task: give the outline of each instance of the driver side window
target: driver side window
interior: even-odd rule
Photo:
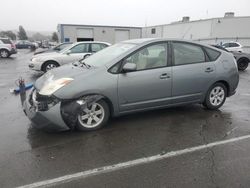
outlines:
[[[129,57],[125,60],[126,62],[136,64],[137,70],[136,68],[137,71],[163,67],[167,66],[167,47],[166,43],[161,43],[163,44],[156,44],[142,49]]]
[[[89,44],[83,43],[85,44],[80,44],[75,46],[70,49],[71,53],[87,53],[88,52]]]

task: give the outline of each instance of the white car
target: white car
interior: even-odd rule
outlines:
[[[87,57],[91,55],[91,54],[101,50],[111,45],[109,43],[101,42],[77,42],[66,48],[61,51],[57,52],[43,54],[39,54],[32,57],[31,61],[29,64],[29,68],[33,70],[47,72],[47,71],[62,65],[73,62],[78,61]]]
[[[236,42],[228,42],[226,43],[225,43],[221,46],[224,48],[228,50],[229,51],[243,52],[243,48],[242,50],[243,47],[240,43]]]

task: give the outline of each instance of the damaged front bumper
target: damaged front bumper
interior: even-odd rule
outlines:
[[[33,89],[25,100],[23,104],[23,109],[27,117],[33,122],[35,127],[41,129],[49,130],[54,131],[63,131],[68,130],[70,129],[64,121],[61,114],[61,103],[60,101],[56,101],[56,103],[51,105],[51,103],[47,104],[46,101],[42,102],[37,100],[37,94],[35,89]]]

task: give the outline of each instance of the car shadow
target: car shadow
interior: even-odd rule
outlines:
[[[223,138],[232,127],[231,113],[223,112],[219,110],[211,111],[201,107],[201,105],[190,105],[188,106],[183,106],[137,113],[131,114],[115,118],[111,118],[107,125],[100,130],[88,132],[71,131],[57,132],[48,132],[36,129],[31,125],[28,131],[27,137],[32,148],[37,148],[50,145],[55,145],[66,142],[75,142],[75,141],[92,139],[94,137],[101,137],[105,139],[114,135],[119,135],[124,136],[124,134],[128,136],[131,135],[135,136],[135,132],[140,132],[140,134],[151,134],[153,137],[163,133],[166,134],[172,134],[183,137],[186,134],[197,134],[202,137],[203,131],[206,134],[207,140],[217,138]]]

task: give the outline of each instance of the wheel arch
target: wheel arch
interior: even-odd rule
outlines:
[[[216,81],[213,85],[217,83],[221,83],[224,84],[227,89],[227,96],[229,96],[230,90],[230,86],[228,82],[224,80],[218,80],[220,81]]]
[[[7,50],[9,52],[11,51],[7,48],[3,47],[2,48],[1,46],[0,51],[3,50]]]
[[[107,103],[110,111],[110,115],[113,116],[115,111],[115,108],[113,103],[110,98],[103,94],[97,93],[92,92],[94,93],[84,94],[77,97],[76,96],[74,100],[77,100],[81,98],[93,95],[98,95],[102,97],[100,100],[102,99],[103,100]]]
[[[45,67],[46,63],[52,62],[57,64],[59,66],[61,65],[55,60],[50,59],[52,60],[47,60],[43,62],[41,66],[41,70],[44,70],[44,65]]]
[[[249,64],[250,60],[250,59],[246,57],[240,57],[237,61],[237,63],[240,61],[244,60],[248,62]]]

